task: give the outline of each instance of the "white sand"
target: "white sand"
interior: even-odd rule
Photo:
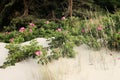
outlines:
[[[104,48],[99,51],[95,51],[91,49],[84,45],[80,45],[82,46],[76,47],[74,49],[77,53],[78,51],[78,53],[74,59],[61,58],[58,60],[48,64],[47,66],[42,66],[36,63],[36,61],[32,59],[29,59],[27,60],[16,64],[16,66],[9,67],[5,69],[0,69],[0,80],[120,80],[120,52],[116,52],[107,50]],[[4,48],[5,44],[6,43],[0,43],[0,65],[2,65],[6,58],[8,53],[8,50]],[[48,46],[46,40],[43,38],[37,38],[37,39],[40,43],[41,44],[45,47],[47,47]],[[22,43],[25,44],[29,44],[29,42],[25,42],[27,43]],[[111,53],[112,55],[112,56],[110,55]]]

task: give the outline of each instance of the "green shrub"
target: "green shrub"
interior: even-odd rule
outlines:
[[[44,63],[47,63],[47,53],[45,48],[44,48],[40,45],[38,45],[38,42],[34,40],[32,40],[29,45],[23,45],[11,43],[7,45],[6,46],[7,49],[9,49],[9,54],[7,58],[7,60],[8,61],[4,62],[3,66],[0,66],[4,68],[8,66],[15,65],[16,62],[19,62],[28,58],[32,57],[33,58],[37,58],[41,60],[39,62],[46,64]],[[41,52],[39,55],[34,52],[39,51]],[[44,61],[44,62],[43,61],[43,60],[40,59],[44,59]]]
[[[64,16],[62,20],[58,20],[58,22],[43,20],[40,21],[42,22],[35,24],[31,23],[28,25],[24,27],[21,27],[18,32],[18,30],[13,31],[6,35],[5,33],[1,33],[0,36],[0,41],[8,42],[12,42],[8,46],[7,48],[9,49],[10,53],[7,59],[7,62],[5,62],[4,66],[7,66],[15,64],[15,63],[25,59],[29,57],[36,57],[36,56],[37,55],[33,54],[36,50],[40,50],[46,53],[43,53],[43,55],[37,57],[38,58],[40,63],[42,64],[46,64],[46,63],[55,59],[59,59],[61,57],[75,57],[75,53],[76,54],[73,49],[75,47],[73,46],[78,46],[81,44],[85,44],[94,49],[99,50],[102,48],[100,47],[105,47],[111,49],[113,49],[119,51],[120,45],[120,35],[119,22],[120,24],[119,16],[118,14],[114,15],[108,14],[105,16],[97,16],[88,20],[86,19],[81,21],[79,18],[74,17],[71,19],[66,19]],[[38,37],[42,37],[50,39],[50,47],[48,47],[52,50],[50,54],[51,55],[47,55],[47,49],[37,46],[37,44],[34,40],[31,45],[22,46],[17,44],[19,43],[32,40],[33,39]]]

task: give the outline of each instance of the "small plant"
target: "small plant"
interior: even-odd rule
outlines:
[[[23,45],[11,43],[8,45],[6,45],[6,48],[9,49],[9,54],[7,58],[7,60],[8,61],[4,62],[3,66],[0,66],[4,68],[8,66],[15,65],[16,62],[19,62],[28,58],[33,57],[31,58],[36,58],[40,59],[39,63],[40,62],[43,64],[47,63],[47,53],[45,48],[44,48],[40,45],[38,45],[38,42],[34,40],[32,40],[29,45]]]
[[[109,37],[108,40],[108,48],[114,50],[120,51],[120,34],[118,33],[114,33],[113,36]]]
[[[58,28],[57,30],[56,36],[53,40],[52,38],[52,42],[50,43],[52,51],[53,51],[53,56],[57,57],[55,58],[64,57],[75,57],[75,53],[73,49],[73,48],[75,45],[75,43],[74,43],[72,35],[69,35],[71,34],[67,31],[62,30],[62,32],[60,28],[60,31]]]

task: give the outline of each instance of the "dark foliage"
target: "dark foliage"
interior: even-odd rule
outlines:
[[[28,18],[31,15],[35,17],[35,18],[44,19],[42,18],[46,19],[50,19],[55,20],[61,18],[63,16],[70,16],[69,13],[70,13],[69,8],[70,7],[69,4],[69,0],[0,0],[0,30],[3,30],[4,28],[4,26],[6,26],[10,25],[11,21],[15,18],[19,18],[17,17],[23,18],[27,16]],[[72,6],[73,10],[72,9],[73,13],[73,14],[71,15],[80,17],[87,16],[89,15],[84,11],[89,10],[96,11],[94,10],[99,9],[100,9],[100,7],[113,13],[118,8],[120,8],[120,1],[118,0],[72,0],[73,2],[73,8]],[[103,9],[99,10],[100,11]]]

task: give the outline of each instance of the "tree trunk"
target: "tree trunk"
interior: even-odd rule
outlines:
[[[23,16],[28,16],[28,1],[27,0],[23,0],[24,4],[24,11]]]
[[[73,10],[72,12],[73,1],[71,0],[69,0],[69,8],[70,16],[72,19],[72,14]]]

